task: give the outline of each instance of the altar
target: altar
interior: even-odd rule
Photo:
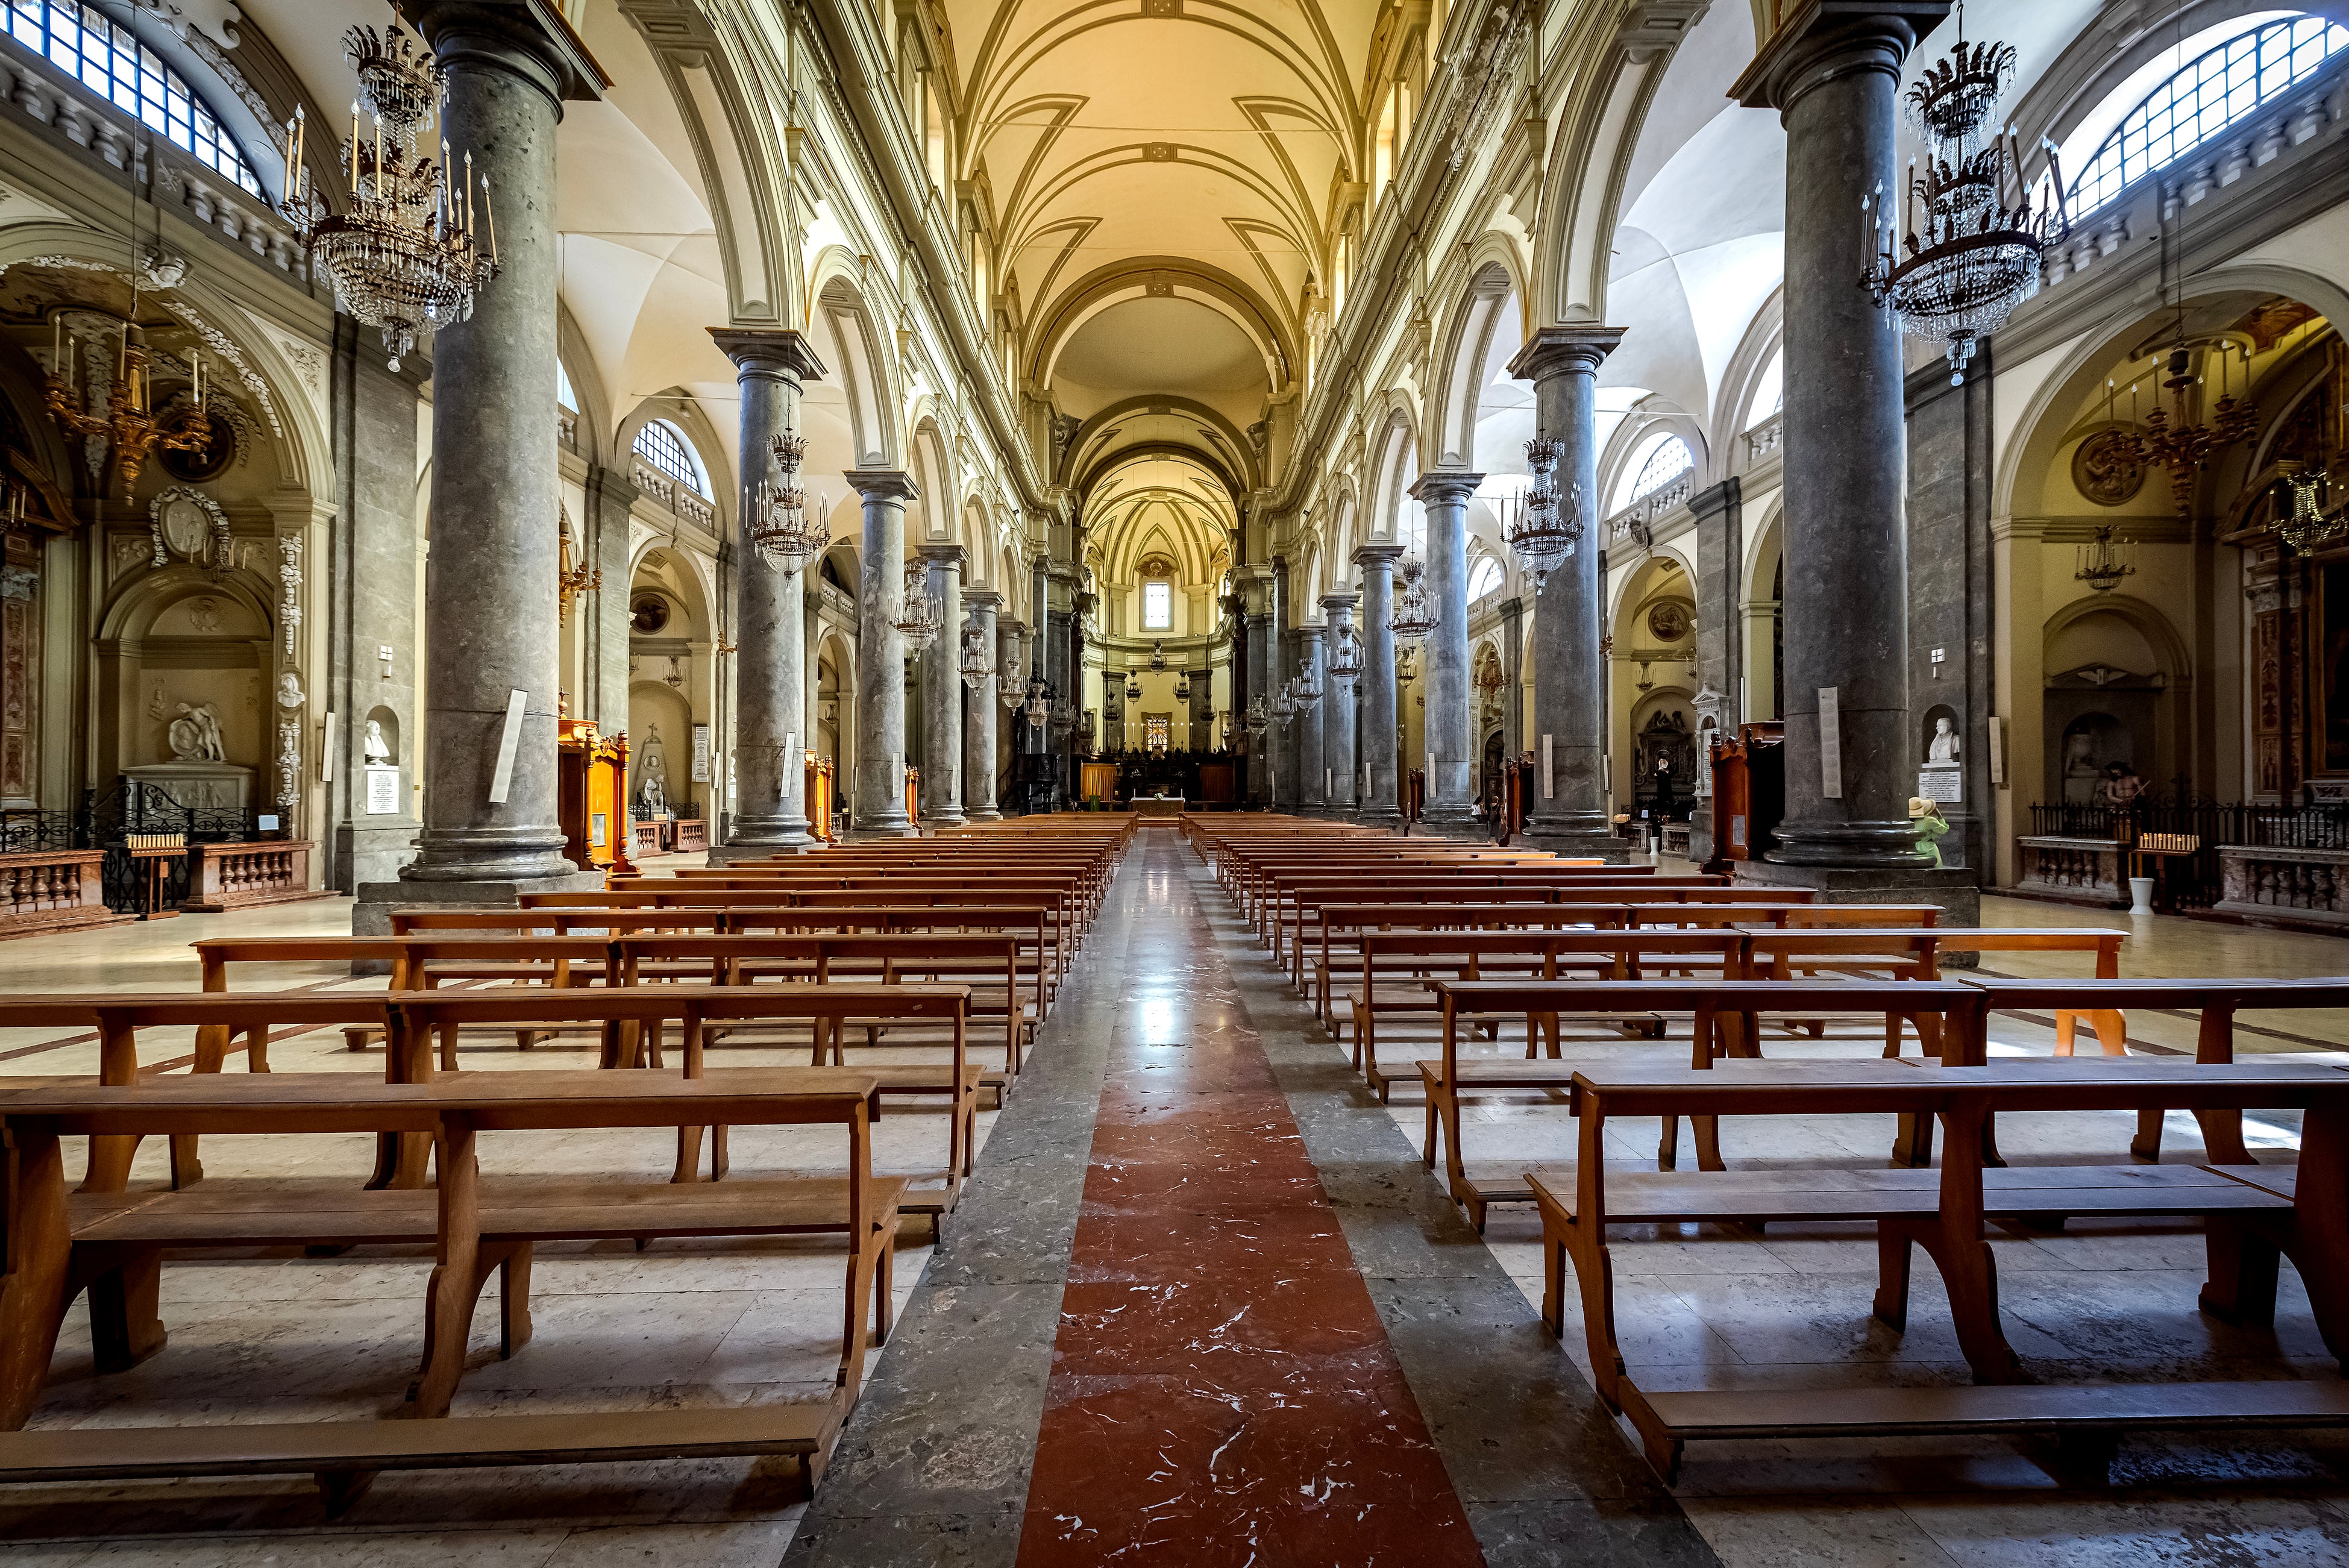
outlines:
[[[1186,800],[1181,796],[1153,795],[1133,797],[1129,802],[1130,807],[1140,819],[1172,822],[1182,816],[1186,808]]]

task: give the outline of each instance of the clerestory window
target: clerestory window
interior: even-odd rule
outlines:
[[[2349,45],[2349,30],[2314,15],[2270,21],[2216,45],[2160,82],[2121,119],[2073,181],[2068,194],[2074,213],[2092,211],[2121,194],[2129,185],[2182,157],[2314,74],[2333,56]]]
[[[637,433],[633,450],[660,471],[706,499],[710,493],[699,464],[682,435],[667,421],[656,419],[647,421]]]
[[[12,38],[41,54],[87,88],[258,197],[264,194],[250,165],[222,125],[183,77],[129,32],[90,6],[72,0],[7,0],[4,24]]]

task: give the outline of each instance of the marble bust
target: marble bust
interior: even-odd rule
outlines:
[[[369,765],[388,765],[391,758],[389,746],[383,733],[380,720],[370,718],[366,721],[363,748],[365,759]]]
[[[1953,729],[1951,720],[1945,716],[1935,718],[1935,731],[1929,743],[1927,765],[1953,765],[1959,760],[1960,740]]]

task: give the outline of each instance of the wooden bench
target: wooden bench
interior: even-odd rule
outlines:
[[[1534,1172],[1545,1219],[1546,1321],[1562,1326],[1563,1264],[1575,1268],[1598,1391],[1632,1421],[1656,1470],[1672,1480],[1687,1441],[1725,1438],[1821,1438],[1893,1432],[2076,1431],[2106,1454],[2116,1433],[2140,1427],[2338,1425],[2349,1417],[2343,1384],[2189,1383],[2166,1399],[2158,1383],[2119,1390],[2023,1387],[2027,1373],[2003,1336],[1984,1222],[1993,1217],[2068,1212],[2201,1214],[2210,1239],[2210,1274],[2200,1304],[2213,1314],[2254,1326],[2272,1315],[2277,1253],[2290,1255],[2302,1274],[2318,1326],[2336,1361],[2349,1353],[2349,1072],[2333,1060],[2219,1064],[2084,1058],[1924,1068],[1905,1061],[1735,1063],[1710,1070],[1595,1068],[1577,1076],[1571,1093],[1580,1147],[1571,1191]],[[1905,1322],[1911,1244],[1927,1248],[1946,1284],[1959,1343],[1981,1387],[1646,1392],[1630,1376],[1616,1336],[1607,1227],[1692,1210],[1744,1221],[1826,1216],[1875,1220],[1880,1239],[1877,1315],[1897,1328]],[[1632,1182],[1620,1203],[1603,1153],[1609,1117],[1837,1114],[1891,1112],[1941,1120],[1946,1153],[1939,1172],[1827,1172],[1807,1186],[1779,1173],[1732,1172]],[[2292,1108],[2304,1111],[2302,1160],[2290,1207],[2227,1168],[2043,1167],[1993,1174],[1981,1155],[1991,1116],[2022,1110],[2124,1110],[2168,1104],[2199,1109]],[[1952,1028],[1979,1033],[1988,1001],[1978,990],[1974,1002],[1949,1008]]]
[[[1691,1016],[1691,1067],[1701,1071],[1721,1057],[1758,1056],[1756,1020],[1764,1012],[1832,1013],[1879,1012],[1890,1017],[1979,1006],[1978,994],[1962,985],[1909,978],[1891,984],[1738,979],[1754,963],[1753,947],[1765,936],[1750,933],[1597,934],[1619,941],[1674,936],[1686,943],[1724,943],[1725,980],[1545,979],[1516,981],[1430,981],[1442,1015],[1442,1056],[1413,1063],[1428,1103],[1424,1162],[1433,1169],[1440,1143],[1444,1156],[1447,1190],[1481,1234],[1491,1204],[1534,1201],[1522,1167],[1469,1165],[1463,1141],[1462,1101],[1468,1093],[1532,1089],[1564,1097],[1578,1075],[1575,1066],[1558,1060],[1463,1060],[1459,1048],[1461,1021],[1499,1013],[1554,1019],[1563,1015],[1609,1018],[1631,1013]],[[1715,1122],[1707,1118],[1693,1122],[1701,1168],[1722,1169]],[[1658,1168],[1671,1171],[1677,1163],[1678,1119],[1661,1124]],[[1906,965],[1909,974],[1923,974],[1930,960],[1895,954],[1864,955],[1879,964]]]
[[[1361,959],[1360,940],[1368,934],[1425,931],[1552,931],[1620,928],[1624,904],[1548,902],[1546,890],[1524,890],[1527,896],[1461,903],[1445,901],[1416,901],[1394,903],[1324,903],[1318,905],[1318,950],[1309,992],[1318,1019],[1334,1030],[1337,1023],[1333,987],[1342,964]],[[1300,989],[1309,989],[1302,974],[1291,976]]]
[[[676,1454],[782,1453],[818,1471],[861,1387],[869,1312],[889,1243],[893,1186],[870,1174],[869,1076],[830,1068],[735,1069],[692,1080],[647,1073],[469,1073],[423,1084],[378,1084],[350,1074],[165,1075],[127,1088],[83,1078],[21,1078],[0,1082],[0,1121],[11,1156],[5,1212],[11,1266],[0,1292],[0,1480],[312,1472],[334,1508],[347,1504],[380,1469],[638,1459]],[[691,1412],[646,1428],[638,1412],[450,1418],[446,1414],[465,1364],[470,1323],[491,1274],[506,1274],[508,1345],[527,1336],[527,1247],[554,1234],[763,1233],[777,1223],[836,1232],[849,1242],[843,1333],[833,1396],[807,1405]],[[156,1294],[164,1247],[271,1244],[293,1239],[338,1244],[355,1235],[420,1233],[435,1245],[418,1375],[405,1405],[409,1420],[23,1432],[37,1402],[67,1306],[87,1289],[102,1365],[123,1367],[153,1355],[166,1341]],[[706,1187],[577,1182],[504,1199],[504,1183],[481,1180],[477,1155],[480,1135],[521,1130],[652,1127],[694,1122],[843,1126],[851,1146],[846,1178],[741,1202]],[[188,1191],[70,1200],[63,1179],[62,1138],[238,1132],[279,1136],[387,1130],[431,1140],[440,1181],[433,1194],[367,1193],[332,1183],[275,1183],[240,1205],[235,1182],[209,1183]],[[837,1205],[821,1216],[802,1202]]]

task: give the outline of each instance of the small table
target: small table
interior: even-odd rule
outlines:
[[[177,917],[180,910],[163,905],[163,882],[169,860],[184,858],[189,853],[184,833],[128,834],[125,846],[132,861],[148,861],[144,907],[138,918],[144,920]]]

